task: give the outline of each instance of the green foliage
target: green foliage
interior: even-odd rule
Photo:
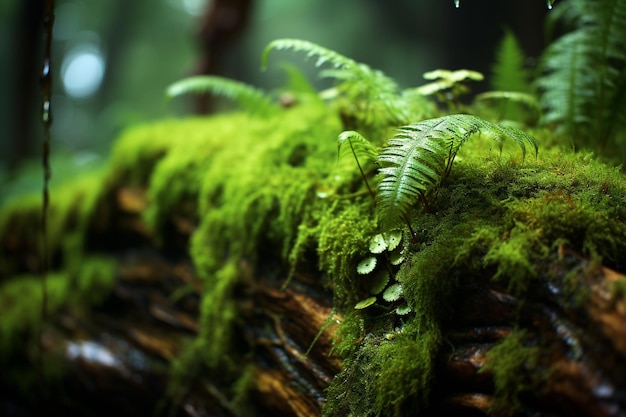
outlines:
[[[166,94],[168,98],[176,97],[184,94],[193,93],[197,94],[206,93],[210,93],[226,97],[234,101],[243,109],[251,113],[267,114],[278,111],[278,106],[262,91],[247,84],[217,76],[193,76],[181,80],[170,85],[167,89]]]
[[[81,258],[80,267],[75,270],[52,271],[47,277],[47,313],[51,315],[63,308],[82,308],[86,306],[98,304],[105,298],[116,279],[116,263],[112,258],[101,256],[81,257],[81,253],[72,253],[76,258]],[[41,306],[43,299],[41,277],[34,274],[23,275],[13,275],[13,278],[0,282],[0,305],[2,305],[2,315],[0,319],[0,355],[5,355],[16,350],[23,349],[26,340],[34,340],[35,332],[40,328],[42,319],[41,312]]]
[[[352,129],[356,128],[375,131],[386,127],[393,126],[408,122],[412,113],[426,107],[421,97],[408,91],[404,93],[400,91],[397,83],[379,70],[375,70],[363,63],[359,63],[336,52],[311,42],[298,39],[278,39],[268,44],[262,55],[262,68],[266,68],[268,58],[271,50],[291,50],[297,52],[304,52],[307,58],[316,57],[315,66],[327,64],[334,68],[321,74],[341,81],[338,86],[325,94],[328,97],[332,97],[339,105],[344,121],[345,127]]]
[[[533,126],[541,116],[541,107],[539,101],[535,95],[527,93],[512,91],[490,91],[476,95],[475,102],[497,102],[501,103],[498,113],[498,121],[521,121],[525,110],[529,113],[527,117],[529,121]]]
[[[377,197],[377,208],[378,218],[384,231],[398,226],[405,221],[412,207],[419,202],[425,203],[427,194],[449,174],[455,157],[460,148],[469,138],[478,133],[490,136],[501,146],[503,140],[510,139],[517,143],[525,156],[526,144],[530,144],[537,153],[537,144],[533,137],[523,131],[507,126],[494,124],[471,115],[452,115],[427,120],[400,128],[395,137],[389,140],[388,145],[379,153],[378,160],[381,166],[380,171],[382,178],[378,184]]]
[[[525,66],[525,56],[514,34],[511,30],[505,30],[505,34],[496,50],[495,61],[491,69],[492,73],[490,80],[490,85],[492,90],[499,91],[524,92],[529,93],[531,89],[529,81],[531,76]]]
[[[481,371],[493,373],[497,406],[505,404],[519,410],[523,409],[520,396],[540,389],[541,383],[547,379],[547,375],[532,371],[537,365],[541,359],[542,351],[540,346],[533,346],[529,340],[528,334],[522,330],[517,330],[489,351],[487,357],[488,361]]]
[[[410,408],[417,409],[424,406],[428,393],[427,387],[432,370],[431,354],[439,342],[437,334],[424,333],[418,338],[408,330],[400,332],[391,340],[371,334],[365,337],[355,355],[345,360],[343,369],[335,378],[327,391],[327,397],[333,399],[323,410],[323,416],[344,416],[348,415],[363,416],[399,416],[403,415],[403,408],[407,407],[407,399],[412,399]]]
[[[481,73],[465,69],[453,71],[439,69],[422,74],[425,79],[433,81],[417,88],[412,91],[424,96],[435,95],[441,103],[446,104],[449,112],[460,112],[460,97],[470,92],[469,87],[464,83],[467,81],[480,81],[485,78]]]
[[[597,1],[571,0],[563,3],[564,12],[555,17],[574,28],[551,43],[542,58],[543,75],[536,82],[542,93],[541,100],[545,113],[544,123],[555,125],[558,132],[569,136],[578,146],[591,146],[600,150],[613,140],[618,130],[626,127],[626,45],[623,40],[626,29],[626,0],[609,0]]]

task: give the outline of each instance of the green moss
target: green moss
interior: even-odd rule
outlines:
[[[65,239],[71,234],[84,235],[92,211],[100,196],[102,175],[100,171],[85,173],[79,177],[56,185],[50,189],[50,201],[47,216],[47,242],[50,254],[62,260],[74,255],[64,252],[63,247]],[[25,253],[30,253],[35,259],[39,256],[41,241],[42,194],[28,194],[9,201],[0,209],[0,238],[7,256],[3,256],[0,261],[0,277],[27,272],[24,265],[20,263]]]
[[[80,266],[76,270],[49,273],[46,278],[47,302],[47,313],[50,317],[61,308],[78,308],[98,303],[102,301],[115,281],[116,275],[116,262],[111,258],[99,256],[94,256],[81,259]],[[0,303],[3,309],[0,318],[0,355],[5,355],[23,344],[22,336],[32,336],[41,326],[42,315],[43,287],[41,275],[17,275],[6,281],[0,283]]]
[[[376,254],[376,269],[389,270],[389,276],[375,291],[356,267],[370,252],[370,239],[379,233],[374,208],[355,163],[347,157],[337,163],[336,139],[342,128],[337,116],[316,102],[308,106],[299,106],[265,118],[237,113],[201,118],[165,121],[129,130],[116,144],[107,176],[103,179],[107,189],[129,184],[148,186],[149,204],[144,219],[159,237],[174,215],[181,215],[197,224],[188,248],[203,285],[200,334],[172,365],[172,397],[181,399],[197,371],[209,372],[226,385],[242,381],[230,392],[242,410],[251,370],[242,365],[247,352],[235,343],[239,323],[240,291],[252,274],[283,283],[289,270],[317,267],[321,283],[333,291],[336,315],[343,317],[332,351],[343,360],[343,368],[328,389],[324,415],[397,415],[427,406],[434,359],[441,345],[441,323],[455,312],[449,301],[460,296],[459,289],[494,278],[521,297],[531,297],[541,275],[536,267],[555,257],[560,244],[620,271],[626,270],[626,186],[618,170],[605,166],[589,155],[560,150],[544,150],[538,158],[520,158],[518,150],[498,152],[491,142],[476,138],[476,146],[464,146],[451,173],[428,197],[430,211],[417,208],[408,215],[418,240],[413,243],[407,227],[404,233],[402,265],[391,264],[385,251]],[[55,192],[51,243],[63,260],[51,276],[52,303],[94,303],[99,299],[86,297],[108,287],[115,266],[104,257],[85,258],[85,229],[101,192],[98,186],[86,180],[85,184]],[[16,296],[38,288],[34,278],[3,283],[2,291],[12,312],[3,324],[8,340],[15,340],[18,320],[35,325],[39,308],[17,307]],[[32,220],[38,213],[38,200],[23,200],[0,216],[0,235],[7,236],[23,229],[36,236]],[[493,359],[501,398],[512,403],[527,386],[503,364],[504,353],[495,348]],[[516,367],[533,356],[534,348],[525,347],[523,332],[507,343],[519,353],[509,364]],[[354,310],[355,303],[373,295],[377,302],[364,310]],[[391,297],[380,296],[390,284],[401,290]],[[1,270],[12,276],[18,266],[3,263]],[[407,304],[410,314],[396,315],[397,307]],[[75,288],[78,298],[66,291]],[[16,211],[29,213],[24,219]]]
[[[420,332],[418,337],[413,329],[406,328],[396,333],[392,339],[379,336],[370,333],[359,344],[358,348],[343,363],[343,369],[336,377],[326,393],[328,401],[325,405],[323,415],[330,416],[359,415],[358,416],[378,415],[401,416],[405,410],[416,410],[424,406],[427,400],[428,388],[432,374],[432,353],[439,343],[439,332]],[[407,405],[407,399],[412,401]]]
[[[550,150],[535,160],[508,159],[489,153],[466,152],[444,184],[430,196],[431,210],[427,213],[416,211],[410,220],[418,235],[419,242],[409,246],[409,252],[394,279],[402,285],[404,298],[414,312],[401,320],[389,312],[396,304],[379,302],[377,306],[347,314],[339,329],[335,351],[344,358],[344,369],[331,384],[328,393],[327,415],[368,414],[400,415],[406,407],[422,407],[427,404],[433,359],[439,350],[441,323],[455,311],[448,301],[460,296],[458,289],[489,278],[499,280],[519,297],[532,297],[539,281],[550,278],[541,275],[536,267],[557,258],[559,245],[622,270],[626,269],[619,254],[626,251],[624,199],[626,195],[626,185],[619,172],[586,155]],[[358,276],[355,272],[354,258],[358,256],[369,230],[362,239],[352,243],[352,254],[339,244],[332,249],[337,259],[336,271],[344,271],[343,287],[359,293]],[[528,386],[512,368],[503,365],[509,358],[492,362],[498,370],[497,381],[503,401],[516,402],[518,389],[525,390]],[[535,355],[536,348],[523,348],[511,362],[511,366],[520,366]],[[563,285],[571,289],[573,299],[583,300],[585,289],[565,278]],[[510,347],[521,347],[521,333],[493,354],[500,355]],[[389,358],[403,357],[404,348],[412,352],[411,358],[396,361]],[[383,379],[383,370],[391,369],[388,380]],[[325,241],[332,242],[335,224]],[[403,367],[411,369],[405,374]]]
[[[50,202],[47,218],[47,241],[50,262],[45,284],[47,299],[46,317],[50,318],[62,308],[81,309],[102,301],[116,280],[116,261],[107,255],[85,254],[85,238],[94,208],[101,196],[102,184],[102,171],[98,170],[53,184],[50,190]],[[42,205],[41,194],[31,194],[10,200],[0,211],[0,240],[4,251],[0,265],[0,303],[2,310],[0,317],[0,355],[3,359],[16,352],[24,352],[29,355],[36,355],[28,349],[29,341],[34,341],[41,328],[44,284],[41,272],[42,240],[41,227]]]
[[[542,356],[542,349],[530,341],[527,332],[518,329],[489,351],[486,364],[480,372],[489,372],[493,374],[496,400],[496,408],[506,406],[518,410],[522,410],[522,397],[540,389],[542,383],[546,381],[549,376],[549,372],[545,373],[536,372]]]

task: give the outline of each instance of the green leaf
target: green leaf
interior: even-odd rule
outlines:
[[[412,312],[412,308],[405,303],[395,309],[396,314],[401,315],[406,315]]]
[[[358,163],[360,157],[363,160],[360,164],[364,165],[368,161],[376,161],[377,151],[373,145],[364,137],[356,131],[343,131],[338,138],[338,159],[341,160],[349,156],[355,158]]]
[[[387,244],[382,234],[377,234],[370,240],[369,247],[370,252],[375,254],[379,254],[383,252],[387,249]]]
[[[371,256],[362,260],[357,266],[357,273],[362,274],[368,274],[373,271],[376,266],[377,262],[377,261],[376,257]]]
[[[626,44],[623,37],[626,32],[626,0],[593,1],[583,0],[572,0],[561,8],[562,13],[550,13],[556,20],[549,23],[573,27],[573,29],[552,42],[545,51],[540,62],[541,76],[536,83],[541,93],[541,102],[544,113],[543,123],[556,127],[558,133],[570,136],[578,146],[592,146],[600,149],[626,126],[626,107],[624,103],[626,95]]]
[[[396,266],[401,264],[405,259],[404,252],[403,248],[398,247],[394,251],[390,252],[389,259],[390,264]]]
[[[376,302],[377,298],[375,297],[370,297],[368,298],[367,298],[358,302],[354,307],[354,309],[363,309],[368,307],[372,305]]]
[[[486,134],[491,137],[500,145],[503,140],[510,139],[517,143],[525,156],[528,143],[534,148],[536,153],[538,148],[535,139],[527,133],[513,127],[495,124],[471,115],[457,114],[423,121],[400,128],[397,133],[382,150],[378,157],[380,166],[379,175],[383,178],[378,182],[377,195],[377,214],[382,230],[392,230],[408,219],[409,211],[419,203],[424,203],[429,192],[436,187],[449,172],[456,154],[461,146],[472,136],[477,133]]]
[[[402,230],[398,229],[394,229],[396,230],[391,230],[383,234],[384,239],[387,245],[387,250],[392,251],[396,249],[402,240]]]
[[[505,34],[496,50],[495,62],[491,69],[492,75],[490,84],[492,90],[501,91],[530,92],[529,78],[529,74],[525,67],[525,62],[526,58],[514,34],[511,30],[505,30]]]
[[[271,42],[267,45],[262,54],[261,60],[262,64],[262,70],[266,69],[269,55],[272,50],[290,50],[298,52],[305,52],[307,58],[312,57],[318,57],[315,65],[319,67],[325,63],[328,63],[336,68],[353,68],[359,65],[357,62],[343,55],[314,43],[305,40],[289,38],[278,39]]]
[[[375,295],[381,293],[385,288],[389,281],[390,277],[388,271],[384,269],[380,269],[371,276],[369,284],[370,292]]]
[[[258,113],[265,114],[280,110],[279,106],[274,103],[264,92],[247,84],[225,78],[214,76],[192,76],[173,83],[166,89],[166,97],[171,98],[186,94],[193,93],[197,94],[210,93],[226,97],[236,102],[239,106],[252,113]]]
[[[403,296],[403,291],[402,287],[399,283],[395,283],[387,288],[384,292],[383,295],[383,299],[386,301],[391,302],[395,301],[399,299]]]
[[[305,40],[287,38],[274,40],[264,49],[261,59],[263,70],[266,67],[269,55],[272,50],[291,50],[297,52],[304,52],[307,58],[316,57],[315,65],[318,67],[328,63],[332,69],[323,71],[323,75],[332,77],[340,81],[339,85],[331,90],[333,99],[346,98],[346,102],[342,106],[343,113],[356,121],[357,126],[390,126],[405,123],[408,119],[408,101],[403,95],[399,94],[397,83],[381,71],[372,69],[368,65],[357,62],[337,52]]]

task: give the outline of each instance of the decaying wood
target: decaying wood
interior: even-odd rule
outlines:
[[[424,415],[500,416],[511,415],[580,416],[626,416],[626,304],[611,291],[611,283],[626,277],[562,249],[548,263],[537,268],[546,279],[536,282],[542,286],[536,299],[522,300],[491,280],[458,290],[453,313],[443,325],[445,343],[436,358],[436,370],[429,406]],[[34,406],[24,398],[6,399],[18,393],[4,386],[3,405],[12,404],[16,416],[53,410],[75,415],[87,409],[91,415],[137,416],[151,414],[189,416],[230,416],[237,413],[228,389],[200,371],[178,395],[168,395],[169,367],[184,346],[200,333],[199,308],[202,286],[187,255],[172,256],[155,243],[140,217],[146,196],[139,189],[114,191],[103,200],[89,235],[92,242],[99,242],[96,248],[118,257],[117,284],[103,304],[88,311],[62,311],[51,318],[44,337],[46,352],[69,366],[63,379],[63,392],[70,402],[49,397]],[[281,289],[283,282],[263,277],[253,266],[242,263],[241,319],[239,352],[245,352],[255,367],[249,399],[258,415],[306,417],[320,415],[325,389],[341,367],[340,360],[330,354],[335,324],[318,333],[331,315],[332,294],[314,279],[314,271],[298,271],[287,289]],[[530,342],[546,348],[537,364],[528,364],[527,372],[549,375],[539,387],[518,396],[522,409],[498,405],[492,371],[485,370],[492,347],[519,329],[525,330]],[[182,222],[172,221],[173,239],[183,247],[194,227],[193,219]],[[588,288],[583,302],[574,302],[565,284]],[[174,299],[170,296],[182,287],[187,289],[184,296]],[[304,354],[319,335],[309,355]],[[123,237],[124,245],[114,245]]]

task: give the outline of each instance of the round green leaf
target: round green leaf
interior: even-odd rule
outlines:
[[[376,302],[377,298],[375,297],[370,297],[368,298],[360,301],[353,307],[356,309],[363,309],[368,307],[372,305]]]
[[[383,294],[383,298],[385,301],[392,302],[397,300],[403,296],[403,290],[400,284],[398,283],[397,283],[390,286],[385,290]]]
[[[369,283],[370,292],[373,294],[378,294],[382,292],[385,288],[389,280],[389,273],[386,269],[381,269],[372,274],[371,279]]]
[[[402,231],[397,229],[395,229],[384,234],[383,236],[385,241],[387,245],[387,249],[388,251],[392,251],[397,248],[400,243],[402,239]]]
[[[396,308],[395,312],[399,315],[405,315],[409,314],[412,310],[410,306],[409,307],[406,303]]]
[[[377,262],[377,261],[376,257],[371,256],[362,260],[357,266],[357,273],[362,274],[368,274],[373,271],[376,266]]]
[[[379,254],[386,250],[387,248],[387,244],[382,234],[376,234],[371,240],[369,245],[369,249],[371,253],[375,254]]]

